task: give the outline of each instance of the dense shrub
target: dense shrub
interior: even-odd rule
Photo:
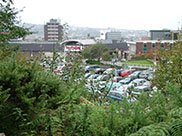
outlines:
[[[10,57],[6,57],[0,61],[0,121],[0,132],[4,132],[8,136],[12,135],[17,136],[25,135],[26,136],[37,136],[41,135],[48,136],[57,136],[61,135],[70,136],[78,136],[82,135],[93,136],[98,136],[102,135],[107,136],[124,136],[131,135],[135,136],[150,135],[175,135],[180,136],[182,133],[182,93],[180,84],[177,81],[177,84],[167,82],[165,86],[160,91],[152,93],[152,97],[147,93],[142,93],[136,102],[132,103],[125,99],[119,102],[111,100],[107,98],[100,102],[101,95],[98,95],[96,101],[92,93],[87,93],[84,91],[85,87],[85,82],[83,76],[83,72],[78,63],[74,62],[72,68],[66,68],[66,74],[69,78],[63,81],[64,75],[60,76],[56,75],[51,72],[47,72],[35,62],[33,63],[29,63],[21,59],[15,55]]]

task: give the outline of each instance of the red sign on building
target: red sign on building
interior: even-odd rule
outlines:
[[[81,51],[82,50],[82,46],[65,46],[65,51]]]

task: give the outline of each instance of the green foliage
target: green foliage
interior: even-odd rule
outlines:
[[[154,59],[154,56],[153,55],[155,51],[151,51],[150,53],[144,53],[133,55],[132,56],[132,60],[143,60],[150,59]]]
[[[9,55],[11,56],[11,53],[18,50],[18,47],[8,47],[8,43],[10,39],[13,39],[24,38],[26,35],[31,34],[31,33],[28,28],[24,28],[23,25],[20,25],[20,21],[18,19],[17,14],[21,11],[17,11],[13,6],[13,1],[11,0],[2,0],[4,1],[0,2],[0,42],[0,60]]]
[[[2,71],[0,74],[0,120],[1,120],[0,127],[0,132],[3,132],[7,135],[56,135],[68,135],[72,136],[81,135],[103,135],[107,136],[114,135],[148,135],[180,135],[182,127],[181,118],[182,113],[181,106],[181,92],[178,85],[168,84],[166,88],[169,97],[159,92],[154,93],[151,98],[147,93],[141,95],[135,103],[129,103],[127,99],[119,102],[116,102],[106,98],[100,103],[98,94],[98,101],[94,101],[95,98],[89,96],[92,95],[84,92],[84,86],[83,71],[79,67],[79,63],[75,63],[71,69],[66,69],[70,78],[66,81],[62,80],[62,76],[58,76],[50,72],[46,72],[35,62],[31,64],[25,61],[17,60],[15,55],[11,57],[7,57],[0,62],[0,70]],[[80,98],[81,96],[92,101],[94,105],[83,103]]]
[[[87,59],[98,59],[99,62],[101,58],[103,53],[106,52],[110,51],[109,50],[106,46],[98,43],[94,45],[91,45],[93,46],[89,48],[85,48],[82,53],[83,57]]]
[[[134,61],[121,62],[123,63],[130,64],[139,64],[150,65],[154,64],[150,61],[146,60],[134,60],[136,61],[132,60]]]
[[[91,54],[89,46],[88,48],[84,48],[84,50],[82,52],[82,56],[86,59],[91,59]]]
[[[159,51],[158,56],[158,60],[156,68],[156,72],[155,73],[153,82],[157,85],[156,86],[163,91],[167,84],[167,83],[178,84],[181,89],[182,85],[182,55],[181,57],[182,49],[182,43],[180,40],[173,45],[172,49],[164,50]]]
[[[106,53],[105,51],[102,55],[102,60],[107,61],[111,61],[112,60],[112,56],[110,54],[108,50]]]
[[[13,5],[12,1],[5,1],[1,3],[0,4],[0,33],[1,31],[0,37],[1,45],[6,42],[10,40],[11,39],[21,38],[27,35],[28,33],[29,35],[29,32],[27,28],[20,27],[19,22],[17,19],[17,14],[20,12],[18,11],[13,7],[11,6]]]
[[[102,65],[103,65],[103,63],[93,60],[87,60],[86,63],[89,64]]]

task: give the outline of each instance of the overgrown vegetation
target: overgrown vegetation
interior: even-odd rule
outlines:
[[[156,70],[153,82],[154,82],[159,89],[163,89],[169,83],[173,83],[173,84],[177,83],[181,89],[182,87],[182,42],[180,41],[179,41],[175,43],[171,49],[165,50],[159,50],[158,55],[158,60],[156,68]]]
[[[45,135],[49,136],[51,135],[55,136],[62,135],[96,135],[122,135],[120,136],[131,135],[137,136],[144,135],[181,135],[182,129],[181,111],[182,99],[182,94],[180,86],[177,84],[172,84],[168,83],[163,90],[169,94],[167,95],[159,91],[154,93],[152,97],[149,97],[147,93],[141,95],[136,103],[129,103],[127,99],[119,102],[112,101],[106,98],[102,99],[102,103],[98,102],[100,95],[94,98],[92,93],[85,93],[85,88],[82,69],[79,68],[79,62],[75,62],[72,68],[67,70],[66,74],[70,77],[68,80],[62,80],[64,75],[60,76],[47,72],[35,62],[33,64],[23,60],[17,59],[16,55],[10,56],[12,57],[6,56],[0,63],[0,68],[1,72],[0,77],[0,96],[1,94],[0,101],[0,132],[4,132],[7,136],[12,135],[18,136],[21,135]]]

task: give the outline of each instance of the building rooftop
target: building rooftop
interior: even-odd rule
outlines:
[[[150,30],[150,32],[171,32],[171,30]]]
[[[127,43],[125,42],[121,42],[123,43],[118,43],[104,44],[111,50],[116,50],[114,49],[124,50],[122,51],[127,50],[129,49],[127,48],[129,48]]]
[[[158,42],[163,43],[174,43],[176,41],[174,40],[143,40],[139,41],[136,41],[136,43],[140,43],[138,42],[143,43],[154,43]]]
[[[69,39],[71,40],[67,40],[61,43],[62,44],[69,42],[75,41],[73,42],[78,42],[84,45],[91,45],[96,44],[95,40],[91,39],[83,39],[85,40],[79,39]]]

